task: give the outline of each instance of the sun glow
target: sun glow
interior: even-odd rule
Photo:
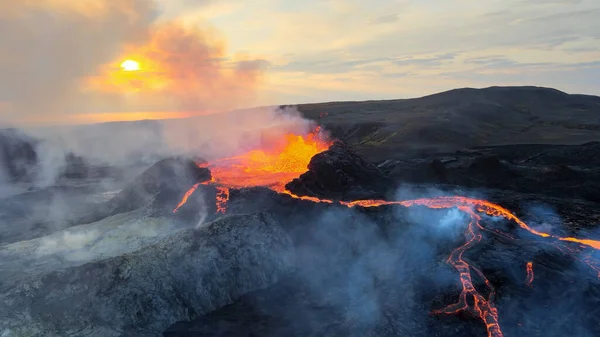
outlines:
[[[140,66],[138,62],[133,60],[128,60],[130,59],[123,61],[120,65],[123,70],[126,71],[135,71],[140,70]]]

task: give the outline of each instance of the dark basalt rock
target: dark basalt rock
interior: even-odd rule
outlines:
[[[4,173],[10,182],[14,182],[29,181],[33,178],[34,168],[37,164],[38,158],[36,151],[35,152],[36,141],[15,130],[0,130],[0,165],[4,166],[0,168],[0,173]]]
[[[399,164],[390,172],[390,176],[395,180],[407,182],[424,182],[422,181],[443,183],[447,182],[448,176],[448,171],[445,164],[441,160],[436,158],[429,162],[424,161],[416,163],[404,164],[406,163]]]
[[[367,161],[348,146],[341,142],[335,142],[328,150],[314,156],[308,166],[308,171],[286,185],[286,189],[298,195],[305,196],[316,196],[322,198],[342,200],[352,200],[368,198],[381,197],[382,191],[386,191],[392,186],[392,181],[378,168],[373,164]]]
[[[115,255],[100,249],[94,254],[85,254],[74,257],[63,250],[59,252],[71,257],[63,260],[51,255],[40,257],[45,263],[26,263],[36,252],[30,245],[12,246],[0,252],[4,264],[0,270],[0,330],[4,336],[76,337],[87,336],[119,337],[124,336],[159,336],[173,322],[192,319],[228,304],[245,293],[270,286],[292,271],[294,255],[291,239],[272,216],[263,212],[250,215],[226,216],[198,228],[173,230],[153,243],[139,246],[137,237],[123,238],[119,243],[131,252]],[[158,222],[164,227],[171,221],[162,217],[145,221]]]
[[[139,208],[148,204],[149,200],[153,206],[162,210],[172,211],[181,200],[183,196],[194,184],[211,180],[211,172],[206,168],[198,167],[195,162],[186,158],[176,157],[161,160],[152,166],[139,176],[126,188],[115,197],[112,202],[120,205],[120,209],[124,212]]]
[[[473,163],[469,167],[475,170],[499,170],[503,169],[503,165],[502,164],[497,156],[482,156],[480,157],[476,157],[473,161]]]
[[[64,179],[71,180],[69,179],[104,178],[112,177],[115,178],[123,178],[123,173],[116,168],[107,166],[102,166],[91,164],[87,159],[82,156],[77,155],[73,153],[68,153],[65,157],[65,168],[59,176],[60,179]]]
[[[473,179],[478,182],[483,183],[490,187],[507,186],[513,186],[515,183],[516,174],[509,169],[508,166],[501,162],[497,156],[481,156],[475,158],[469,167],[466,173]]]
[[[501,162],[497,156],[482,156],[474,158],[474,159],[469,167],[470,172],[474,174],[484,175],[488,176],[492,176],[495,178],[503,178],[508,179],[513,178],[517,175],[510,170],[508,166]]]
[[[558,165],[551,167],[546,177],[551,180],[561,181],[568,180],[573,180],[578,178],[579,174],[575,170],[570,167],[566,165]]]
[[[127,212],[144,207],[150,207],[152,215],[171,214],[185,194],[194,184],[211,180],[211,172],[206,168],[201,168],[191,159],[179,157],[174,157],[161,160],[146,170],[118,194],[100,207],[83,221],[85,223],[92,222],[115,214]]]
[[[434,159],[429,165],[430,168],[440,180],[445,181],[446,179],[447,172],[446,168],[444,164],[441,160],[437,159]]]

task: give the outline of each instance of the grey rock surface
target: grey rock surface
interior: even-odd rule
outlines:
[[[55,242],[59,234],[0,247],[0,337],[33,336],[103,336],[159,336],[171,324],[177,321],[191,319],[230,303],[245,293],[270,286],[294,267],[294,255],[291,240],[269,214],[259,213],[250,215],[226,216],[196,228],[178,228],[174,220],[142,217],[138,214],[119,214],[102,222],[69,229],[71,239],[108,226],[122,233],[97,235],[93,239],[82,239],[65,248],[65,243],[40,250],[44,241]],[[154,235],[148,234],[145,241],[139,239],[140,235],[123,235],[135,225],[141,230],[143,222],[155,230]],[[156,234],[159,229],[169,227],[173,230]],[[106,244],[111,237],[120,241]],[[109,245],[117,245],[122,249],[111,249]],[[109,251],[113,256],[102,255]]]

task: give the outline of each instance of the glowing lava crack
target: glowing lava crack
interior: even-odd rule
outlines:
[[[503,333],[499,324],[498,311],[494,304],[495,291],[492,285],[481,271],[463,259],[464,253],[481,241],[482,237],[481,230],[488,230],[481,225],[481,213],[491,216],[502,217],[517,224],[523,229],[534,235],[557,242],[564,241],[577,244],[580,250],[589,249],[600,250],[600,241],[557,236],[534,230],[507,209],[488,201],[458,196],[445,196],[440,197],[398,201],[374,200],[360,200],[349,202],[335,202],[348,207],[376,207],[386,205],[398,205],[406,207],[423,206],[435,209],[457,208],[470,216],[470,222],[464,234],[465,243],[453,251],[446,261],[457,270],[462,288],[458,302],[440,310],[435,310],[434,314],[453,314],[463,311],[480,318],[485,324],[489,337],[502,337]],[[312,157],[328,148],[330,144],[318,138],[318,129],[307,136],[289,135],[279,144],[269,150],[255,150],[241,156],[220,160],[202,166],[211,168],[213,179],[203,184],[214,184],[217,188],[216,204],[218,213],[225,213],[229,196],[229,188],[237,188],[259,186],[267,187],[279,193],[283,193],[295,198],[317,202],[334,203],[332,200],[298,196],[284,189],[285,183],[305,172]],[[484,282],[490,294],[486,298],[474,287],[471,270],[475,271]],[[177,212],[186,202],[190,195],[198,188],[199,184],[195,184],[184,196],[173,212]],[[527,275],[525,284],[530,285],[533,281],[533,265],[530,261],[526,266]],[[596,261],[588,257],[582,260],[599,273],[600,278],[600,270]],[[574,252],[572,248],[565,247],[566,252]],[[505,235],[498,230],[498,234]]]

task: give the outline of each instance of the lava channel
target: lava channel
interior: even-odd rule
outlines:
[[[532,286],[533,281],[534,279],[533,264],[532,262],[528,262],[526,265],[526,280],[525,282],[527,286]]]

